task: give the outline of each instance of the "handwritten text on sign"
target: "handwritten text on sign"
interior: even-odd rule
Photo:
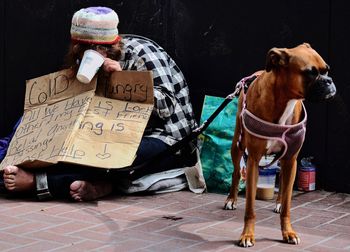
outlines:
[[[152,77],[149,72],[119,72],[112,76],[108,94],[112,99],[95,95],[96,79],[87,85],[81,83],[74,79],[70,79],[67,70],[58,72],[34,79],[27,82],[25,105],[25,112],[12,140],[6,157],[0,165],[0,170],[10,164],[20,165],[30,168],[42,167],[59,162],[67,162],[103,168],[118,168],[127,166],[132,164],[143,133],[153,108],[153,86]]]

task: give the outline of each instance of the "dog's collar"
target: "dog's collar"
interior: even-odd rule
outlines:
[[[281,151],[277,153],[275,157],[271,163],[267,165],[262,167],[262,168],[271,166],[275,162],[284,157],[289,158],[295,154],[301,147],[303,143],[305,138],[307,117],[307,113],[304,105],[302,102],[303,113],[304,117],[299,123],[291,125],[282,125],[269,122],[262,119],[258,117],[249,111],[246,107],[246,93],[245,86],[249,87],[252,81],[247,86],[245,83],[246,80],[251,80],[252,76],[243,79],[238,83],[241,83],[242,96],[242,110],[240,115],[241,129],[241,136],[243,128],[252,135],[262,139],[268,140],[277,141],[281,143],[283,147]],[[240,140],[238,142],[239,148],[243,149],[241,145]],[[254,80],[258,76],[255,76]]]

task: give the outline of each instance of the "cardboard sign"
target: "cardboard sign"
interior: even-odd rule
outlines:
[[[64,70],[27,81],[26,88],[25,105],[23,118],[12,139],[6,156],[0,165],[0,170],[9,165],[20,165],[27,168],[36,168],[43,167],[60,162],[65,162],[108,169],[119,168],[131,165],[133,161],[153,108],[153,80],[151,72],[126,71],[116,72],[112,74],[105,96],[96,96],[95,91],[97,82],[96,77],[88,84],[84,84],[73,78],[69,78],[70,71]]]

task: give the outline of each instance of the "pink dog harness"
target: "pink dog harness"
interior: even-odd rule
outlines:
[[[291,158],[301,147],[305,139],[307,116],[306,110],[302,102],[304,117],[301,122],[291,125],[284,125],[276,124],[263,120],[256,116],[252,113],[246,108],[246,93],[249,86],[257,76],[253,75],[242,79],[241,81],[237,83],[236,87],[239,86],[243,92],[242,110],[240,115],[241,123],[245,130],[249,132],[252,135],[263,139],[277,141],[282,143],[282,150],[277,154],[272,162],[264,167],[270,166],[271,165],[283,157],[287,158]],[[241,128],[241,135],[238,142],[238,145],[241,149],[242,126]]]

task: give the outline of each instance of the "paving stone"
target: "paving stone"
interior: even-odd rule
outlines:
[[[243,194],[239,195],[238,206],[235,211],[223,210],[223,205],[227,195],[209,193],[201,194],[195,194],[188,191],[183,191],[158,195],[136,195],[132,196],[114,195],[95,202],[77,203],[66,201],[58,201],[38,202],[33,199],[0,198],[0,251],[136,251],[140,252],[169,251],[247,251],[247,250],[236,245],[244,224],[245,199]],[[350,251],[350,195],[323,191],[306,192],[293,192],[291,216],[293,226],[301,238],[301,245],[291,245],[282,242],[279,215],[273,212],[274,200],[265,201],[257,200],[255,209],[257,217],[256,228],[256,244],[249,251],[276,251],[280,252],[289,251]]]

